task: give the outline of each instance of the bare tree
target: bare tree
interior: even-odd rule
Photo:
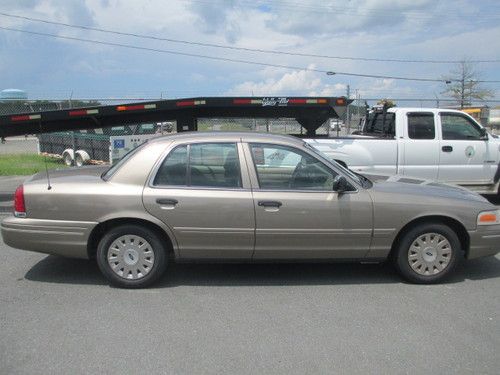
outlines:
[[[467,105],[471,105],[473,99],[480,100],[481,101],[494,96],[494,92],[492,90],[482,87],[481,83],[479,80],[480,74],[476,71],[474,65],[470,62],[465,60],[457,64],[456,68],[452,70],[448,76],[443,77],[447,84],[446,89],[442,94],[456,99],[462,109]]]

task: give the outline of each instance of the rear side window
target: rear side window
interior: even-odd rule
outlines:
[[[242,186],[241,181],[240,166],[238,157],[236,144],[232,143],[203,143],[177,147],[165,159],[159,169],[153,183],[154,185],[173,186],[210,187],[227,188],[239,188]]]
[[[168,185],[181,186],[187,184],[187,146],[181,146],[174,149],[167,157],[162,164],[154,180],[154,185]]]
[[[435,130],[434,115],[431,113],[408,113],[408,135],[410,139],[435,139]]]

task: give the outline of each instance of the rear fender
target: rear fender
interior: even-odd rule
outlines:
[[[146,212],[136,211],[120,211],[119,214],[115,213],[111,214],[98,218],[97,222],[102,223],[112,220],[119,219],[128,218],[126,217],[144,220],[152,223],[161,228],[166,234],[169,237],[172,244],[172,249],[176,258],[179,258],[179,249],[178,244],[173,232],[172,228],[160,220]]]

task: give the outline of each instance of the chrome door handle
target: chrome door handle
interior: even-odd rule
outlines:
[[[156,203],[162,205],[174,205],[178,204],[178,200],[174,199],[162,198],[158,198],[160,199],[156,199]]]
[[[278,208],[282,206],[282,203],[279,201],[259,201],[258,204],[258,206],[267,207],[274,207]]]

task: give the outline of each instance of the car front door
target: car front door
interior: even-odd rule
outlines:
[[[253,259],[292,259],[363,258],[369,249],[372,231],[372,202],[368,193],[362,189],[356,189],[353,184],[348,191],[340,193],[333,190],[334,180],[338,173],[306,150],[282,145],[259,143],[244,144],[252,182],[256,216],[256,241]]]
[[[147,211],[164,222],[172,231],[176,239],[180,258],[231,259],[250,259],[254,248],[254,240],[255,222],[253,201],[247,174],[241,174],[242,167],[240,160],[241,142],[211,142],[173,145],[144,190],[143,201]]]
[[[456,183],[465,185],[468,183],[484,184],[491,183],[497,166],[495,161],[494,150],[486,139],[482,137],[481,128],[470,119],[466,115],[452,112],[440,112],[441,135],[440,148],[440,162],[438,176],[439,181]]]

